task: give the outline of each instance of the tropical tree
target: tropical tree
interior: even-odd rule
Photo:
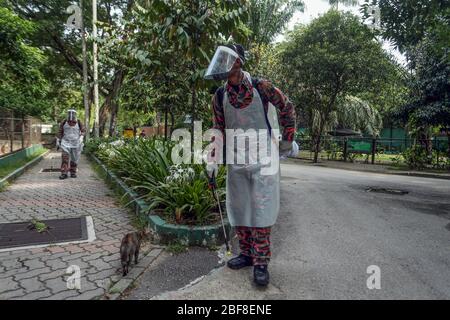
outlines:
[[[22,118],[27,115],[43,115],[49,110],[48,105],[45,98],[48,91],[48,84],[42,72],[42,68],[46,61],[44,54],[40,49],[34,46],[30,45],[30,39],[34,36],[36,27],[34,23],[23,19],[18,16],[6,6],[0,8],[0,70],[2,70],[2,75],[0,78],[0,108],[5,108],[9,109]]]
[[[283,45],[280,61],[286,84],[287,92],[298,108],[302,109],[309,115],[315,155],[313,160],[317,162],[320,149],[322,133],[329,124],[333,113],[338,112],[339,100],[349,96],[355,96],[368,91],[377,82],[383,81],[385,74],[384,66],[389,65],[389,57],[383,50],[381,45],[374,37],[369,28],[361,23],[359,18],[349,13],[341,13],[335,10],[331,10],[323,16],[314,20],[311,24],[305,27],[299,27],[290,34],[287,43]]]
[[[304,3],[300,0],[249,0],[246,4],[248,15],[248,20],[246,24],[250,31],[250,33],[245,44],[249,46],[260,44],[268,44],[272,42],[276,36],[283,31],[292,18],[295,12],[304,10]]]
[[[251,58],[247,67],[249,71],[256,71],[260,66],[261,58],[264,52],[268,50],[276,36],[283,32],[287,25],[291,20],[295,12],[304,10],[304,3],[300,0],[250,0],[246,3],[248,14],[248,19],[246,23],[249,33],[243,44],[245,48],[249,50]]]
[[[61,70],[69,71],[66,77],[76,82],[80,92],[82,87],[83,64],[81,57],[81,38],[79,32],[68,30],[65,24],[69,16],[65,10],[74,2],[70,0],[3,0],[22,18],[33,21],[36,26],[36,33],[32,40],[34,45],[44,49],[45,54],[54,65],[61,66]],[[112,113],[112,122],[118,105],[114,105],[124,79],[123,63],[117,63],[117,57],[111,55],[109,59],[100,60],[99,84],[100,94],[103,98],[100,114],[100,129],[102,133],[106,124],[108,115]],[[103,0],[98,2],[99,33],[97,39],[88,38],[90,42],[95,41],[102,43],[112,30],[119,30],[122,26],[122,19],[127,17],[134,4],[135,0]],[[92,31],[92,17],[91,6],[85,5],[83,9],[86,30],[90,35]],[[93,103],[92,85],[93,81],[93,72],[89,67],[88,74],[91,91],[89,95],[89,106]],[[91,55],[87,64],[90,65]]]
[[[346,128],[361,132],[361,133],[375,137],[378,136],[383,125],[383,120],[379,111],[372,105],[366,101],[354,96],[346,96],[338,100],[336,110],[330,115],[330,130],[337,128]]]
[[[409,95],[407,99],[400,100],[399,109],[394,111],[394,115],[410,125],[412,131],[427,136],[427,142],[434,127],[442,126],[446,128],[450,127],[449,116],[450,112],[449,99],[449,76],[450,64],[449,54],[450,32],[450,3],[446,1],[433,0],[421,1],[419,6],[417,1],[407,0],[403,1],[395,0],[366,0],[362,10],[367,18],[370,14],[370,7],[378,6],[380,13],[379,27],[377,31],[383,38],[392,42],[407,56],[410,73],[408,79]],[[426,150],[431,154],[431,146],[428,142]],[[450,141],[450,133],[448,129],[447,131]]]
[[[408,49],[417,45],[428,36],[436,39],[437,47],[443,49],[447,48],[450,41],[450,2],[438,0],[424,0],[419,2],[416,0],[366,0],[361,8],[365,18],[369,18],[372,14],[372,7],[378,7],[380,11],[380,17],[378,32],[385,39],[395,44],[401,52],[408,53]]]
[[[158,88],[162,88],[168,83],[176,84],[172,76],[186,80],[185,86],[181,86],[184,96],[189,97],[190,113],[192,121],[196,120],[201,112],[199,108],[204,104],[198,99],[206,96],[201,91],[206,90],[209,83],[203,82],[203,76],[216,45],[230,40],[240,41],[245,37],[246,31],[243,23],[246,19],[247,9],[243,0],[217,1],[202,0],[198,1],[190,1],[186,0],[178,1],[148,0],[143,6],[139,8],[142,26],[139,30],[144,30],[144,26],[148,24],[153,26],[147,29],[152,33],[150,45],[154,47],[163,58],[158,72],[166,80],[157,82]],[[183,70],[180,74],[172,69],[175,65]],[[168,75],[172,70],[172,75]],[[185,103],[184,107],[189,104]]]
[[[411,62],[415,71],[411,76],[409,85],[411,89],[411,95],[409,101],[398,109],[396,116],[412,127],[419,131],[428,132],[430,127],[442,127],[446,130],[449,142],[448,154],[450,158],[450,76],[450,62],[443,56],[437,56],[435,53],[435,43],[428,40],[420,43],[411,54]],[[426,150],[431,151],[430,145]]]

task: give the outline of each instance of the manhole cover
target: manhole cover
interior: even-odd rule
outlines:
[[[370,187],[365,190],[368,192],[380,193],[398,195],[404,195],[409,193],[409,191],[397,189],[389,188],[371,187]]]
[[[0,250],[2,249],[40,245],[52,244],[76,241],[88,240],[88,233],[86,217],[82,217],[78,218],[62,219],[41,221],[47,228],[47,230],[40,233],[31,227],[33,226],[30,222],[14,223],[0,224]]]
[[[48,173],[59,172],[62,170],[58,168],[48,168],[46,169],[42,169],[41,172],[44,173]]]

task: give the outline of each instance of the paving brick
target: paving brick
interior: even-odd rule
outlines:
[[[56,270],[67,269],[70,265],[70,264],[59,259],[53,259],[55,260],[45,261],[45,265],[51,269],[52,270]]]
[[[22,267],[23,265],[19,258],[14,258],[12,259],[4,260],[2,261],[2,265],[5,269],[7,271],[14,269],[16,269]]]
[[[38,269],[41,268],[46,267],[45,263],[43,262],[38,258],[34,259],[24,260],[23,263],[25,266],[29,267],[30,270]]]
[[[44,283],[40,281],[36,276],[35,278],[31,278],[20,280],[19,283],[20,287],[24,289],[27,292],[34,292],[41,291],[46,289]]]
[[[116,261],[119,262],[120,260],[120,253],[118,252],[116,253],[105,256],[102,257],[102,260],[106,262]]]
[[[24,267],[23,268],[8,270],[10,271],[5,271],[1,273],[0,274],[0,280],[6,278],[19,274],[28,272],[28,268]]]
[[[62,291],[68,290],[67,285],[67,283],[63,277],[57,277],[59,278],[51,279],[47,280],[43,282],[47,288],[51,290],[52,294],[54,294],[58,293]]]
[[[0,295],[0,300],[17,299],[17,298],[22,296],[26,294],[24,290],[22,289],[18,289],[16,290],[5,292],[1,292]]]
[[[28,270],[24,272],[20,273],[16,273],[13,278],[17,281],[24,279],[32,278],[44,273],[49,269],[47,268],[40,268],[38,269]]]
[[[113,270],[109,269],[111,270],[106,270],[93,274],[87,275],[87,277],[89,281],[93,281],[105,279],[118,274],[117,270]]]
[[[66,261],[71,260],[82,258],[90,255],[90,252],[87,251],[83,249],[83,251],[78,253],[70,254],[67,255],[61,258],[62,261]]]
[[[95,260],[93,260],[89,261],[89,264],[94,267],[99,271],[108,270],[112,268],[112,264],[104,262],[103,260],[99,259]]]
[[[15,281],[13,277],[7,277],[9,278],[0,279],[0,287],[2,292],[5,291],[5,292],[7,291],[19,289],[19,285],[18,282]]]
[[[61,278],[65,275],[66,269],[59,269],[61,270],[56,270],[51,272],[45,273],[38,276],[41,281],[45,281],[50,279]],[[49,271],[48,269],[47,271]]]
[[[67,300],[92,300],[97,298],[101,298],[104,295],[105,291],[104,289],[99,288],[97,289],[80,294],[79,295],[68,298]]]
[[[50,251],[52,253],[60,253],[65,252],[65,251],[64,247],[58,246],[51,246],[53,247],[48,247],[48,251]]]
[[[65,290],[67,291],[63,291],[56,294],[52,294],[52,295],[46,298],[45,298],[41,300],[64,300],[70,297],[76,296],[80,294],[78,291],[74,290]]]
[[[72,254],[79,253],[79,252],[83,252],[84,250],[77,245],[70,245],[66,247],[66,251],[68,251]]]
[[[85,254],[80,258],[84,261],[88,261],[100,259],[100,258],[106,254],[102,253],[96,253],[94,254]]]
[[[34,292],[18,297],[17,300],[36,300],[48,297],[52,295],[51,291],[47,289],[47,290],[40,291]]]
[[[66,269],[70,266],[75,265],[73,266],[78,266],[81,270],[82,274],[85,268],[86,269],[90,267],[91,265],[86,262],[82,261],[79,257],[78,259],[70,260],[66,261],[67,267],[66,265]]]

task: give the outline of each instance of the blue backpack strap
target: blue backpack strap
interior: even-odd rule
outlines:
[[[222,86],[218,88],[216,92],[217,98],[219,103],[220,104],[218,105],[222,107],[223,110],[224,94],[224,90],[225,92],[224,86]]]

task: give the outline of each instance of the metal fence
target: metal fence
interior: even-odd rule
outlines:
[[[0,117],[0,157],[20,150],[29,147],[34,144],[41,143],[41,121],[31,117],[25,117],[24,119],[12,117]]]
[[[389,164],[401,162],[403,152],[415,144],[421,144],[425,149],[428,145],[437,164],[448,161],[448,138],[444,137],[435,137],[429,140],[419,139],[400,139],[378,138],[350,137],[323,137],[320,148],[319,157],[320,160],[329,160],[355,162],[361,162],[375,164]],[[300,152],[299,157],[303,159],[314,160],[313,141],[310,139],[297,139],[300,147]]]

